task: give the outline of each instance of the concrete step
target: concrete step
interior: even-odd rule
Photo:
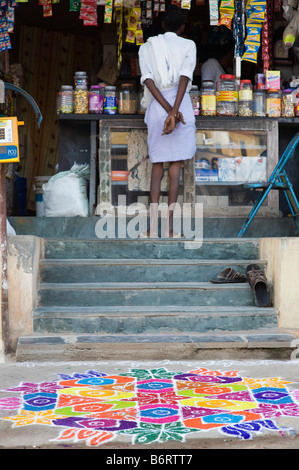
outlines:
[[[102,282],[97,283],[44,283],[40,284],[38,293],[39,299],[38,306],[114,306],[118,305],[127,306],[148,306],[146,305],[159,306],[175,305],[202,306],[214,306],[218,305],[225,306],[247,306],[254,305],[253,293],[248,283],[219,285],[208,282],[127,282],[123,283],[117,282]]]
[[[39,335],[23,336],[19,338],[16,355],[16,361],[70,361],[127,360],[131,361],[144,360],[203,360],[226,359],[267,359],[272,360],[277,359],[281,360],[286,359],[290,360],[292,353],[298,346],[298,342],[293,335],[276,333],[262,333],[258,331],[240,335],[231,333],[225,334],[202,335],[188,332],[178,335],[163,334],[147,335],[56,335]]]
[[[162,333],[175,334],[191,331],[198,333],[240,331],[277,328],[277,310],[273,308],[241,307],[226,307],[174,306],[169,305],[163,308],[150,306],[139,307],[135,306],[124,307],[120,306],[71,307],[67,306],[39,307],[33,313],[33,325],[35,333],[62,333],[71,332],[75,333],[128,334],[158,334]]]
[[[253,263],[258,264],[265,269],[266,263],[264,260],[233,260],[169,259],[43,259],[40,264],[40,282],[45,283],[106,282],[125,282],[129,280],[132,282],[147,281],[145,282],[166,281],[175,282],[183,278],[185,282],[190,281],[205,282],[216,276],[219,272],[228,267],[245,274],[247,265]]]
[[[135,240],[129,239],[112,239],[96,240],[64,239],[60,240],[48,239],[44,239],[44,257],[48,259],[117,259],[184,259],[245,259],[250,260],[259,258],[259,249],[258,240],[252,239],[218,239],[204,239],[202,243],[191,241],[172,239],[174,240],[160,239],[139,239]]]

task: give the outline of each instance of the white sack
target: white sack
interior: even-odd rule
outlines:
[[[46,217],[61,217],[88,216],[87,178],[89,177],[89,165],[77,165],[76,162],[69,171],[60,172],[53,176],[47,183],[43,185],[43,198]]]

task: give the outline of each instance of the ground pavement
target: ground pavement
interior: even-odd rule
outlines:
[[[210,361],[129,361],[20,363],[8,362],[0,365],[0,449],[101,449],[105,464],[128,464],[134,467],[144,465],[154,459],[150,464],[189,464],[193,453],[203,449],[299,449],[299,363],[298,359],[285,361],[261,360],[227,360]],[[118,460],[126,458],[136,458],[132,461]]]

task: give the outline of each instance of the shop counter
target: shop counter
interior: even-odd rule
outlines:
[[[185,162],[182,168],[179,202],[191,203],[202,202],[205,217],[247,216],[250,208],[258,194],[256,190],[245,189],[246,183],[267,180],[272,172],[289,140],[298,128],[299,118],[270,118],[218,117],[198,116],[196,120],[196,136],[197,150],[194,158]],[[113,206],[141,202],[148,207],[149,197],[151,166],[147,154],[147,137],[144,115],[119,115],[89,114],[85,115],[59,114],[59,171],[70,169],[74,161],[78,163],[89,162],[91,171],[90,190],[90,215],[97,215],[97,204],[110,202]],[[279,214],[279,193],[273,190],[269,195],[266,202],[259,212],[259,216],[275,216]],[[161,201],[166,202],[167,194],[167,165],[165,165],[165,174],[162,181]],[[294,174],[299,171],[295,162]]]

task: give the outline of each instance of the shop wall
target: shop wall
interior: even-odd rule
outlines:
[[[289,238],[266,238],[260,239],[260,258],[267,260],[267,278],[273,287],[273,305],[279,310],[279,327],[285,329],[296,330],[299,335],[299,317],[298,313],[299,297],[299,292],[298,288],[299,282],[299,238]]]
[[[41,239],[34,236],[12,236],[8,238],[8,253],[7,257],[8,275],[8,346],[9,350],[15,350],[18,338],[22,335],[27,335],[32,333],[32,313],[36,305],[37,299],[37,287],[39,271],[39,264],[42,248]]]
[[[18,59],[23,68],[23,87],[34,99],[42,112],[43,118],[40,130],[38,129],[32,107],[26,100],[20,97],[19,116],[25,123],[24,127],[20,129],[20,135],[25,137],[25,149],[21,165],[21,176],[27,178],[27,209],[35,211],[34,177],[53,175],[57,161],[58,135],[58,120],[56,112],[56,95],[62,84],[72,85],[75,71],[84,69],[91,76],[96,72],[100,59],[100,42],[94,38],[48,30],[36,27],[21,25],[19,33],[19,40]]]

